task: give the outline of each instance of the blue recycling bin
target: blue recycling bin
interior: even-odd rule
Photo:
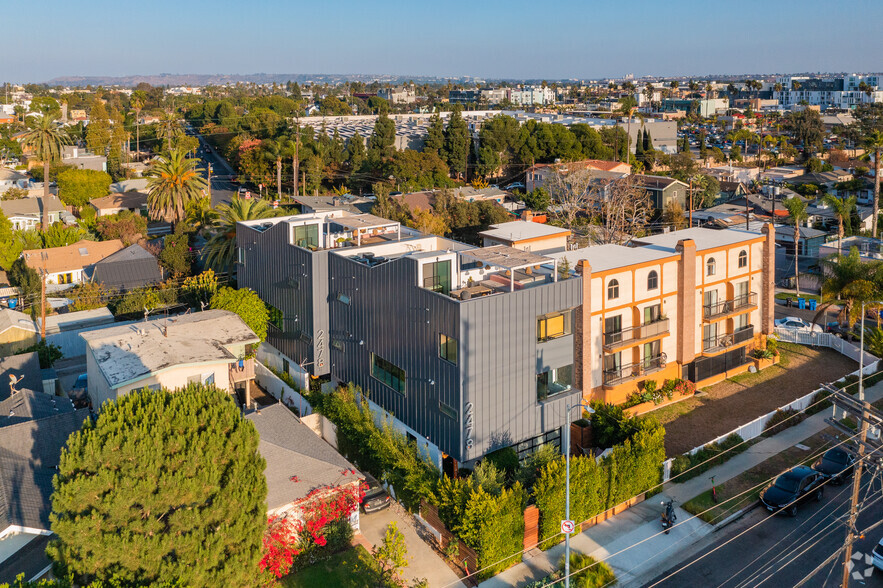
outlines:
[[[798,299],[798,308],[801,309],[805,309],[806,307],[806,299],[801,297],[799,298]]]
[[[810,299],[809,302],[809,309],[813,311],[815,311],[817,307],[817,300],[815,299]]]
[[[8,304],[9,308],[11,309],[15,309],[17,306],[17,299],[9,299]]]

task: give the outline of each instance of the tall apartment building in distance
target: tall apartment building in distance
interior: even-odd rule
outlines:
[[[240,223],[237,231],[239,286],[252,288],[275,310],[267,341],[281,353],[283,369],[360,385],[376,410],[383,410],[447,472],[500,447],[514,446],[522,457],[544,442],[560,445],[562,427],[569,423],[564,407],[581,399],[620,403],[645,380],[685,376],[705,383],[748,368],[748,353],[760,333],[772,332],[773,236],[733,230],[691,229],[642,239],[635,247],[605,245],[566,252],[566,233],[523,220],[497,225],[485,233],[485,247],[476,247],[441,237],[425,235],[374,215],[332,211]]]
[[[831,78],[813,78],[790,76],[781,76],[776,79],[776,84],[781,84],[782,91],[773,91],[773,98],[777,100],[782,107],[790,108],[805,101],[809,106],[817,106],[824,110],[828,108],[843,109],[851,109],[858,105],[879,102],[883,102],[883,91],[880,86],[880,78],[876,75],[863,76],[855,75],[850,75],[845,77]]]

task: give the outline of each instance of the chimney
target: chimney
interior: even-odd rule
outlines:
[[[529,222],[533,222],[534,215],[532,211],[528,209],[529,210],[525,210],[522,214],[522,220]]]

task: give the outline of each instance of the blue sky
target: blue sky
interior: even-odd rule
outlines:
[[[857,0],[845,4],[836,0],[634,0],[630,1],[556,0],[545,2],[514,0],[448,0],[444,2],[389,0],[288,1],[278,0],[190,0],[138,2],[91,0],[79,4],[55,0],[1,1],[0,9],[4,22],[4,50],[0,62],[0,81],[46,81],[56,76],[179,73],[385,73],[403,75],[474,76],[492,78],[596,78],[628,74],[669,76],[720,73],[762,73],[812,71],[883,71],[883,37],[879,28],[883,15],[883,1]],[[48,36],[40,34],[43,15],[48,15]]]

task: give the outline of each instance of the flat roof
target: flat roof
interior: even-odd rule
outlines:
[[[636,246],[649,245],[674,251],[679,241],[686,239],[692,239],[695,243],[697,251],[732,245],[739,243],[759,239],[758,233],[737,229],[714,229],[695,227],[677,231],[639,238],[632,242]]]
[[[480,232],[479,235],[487,237],[515,242],[543,237],[560,236],[564,236],[572,234],[570,230],[545,224],[530,221],[516,220],[514,221],[492,225],[488,230]]]
[[[331,222],[353,230],[386,227],[399,225],[400,223],[386,219],[370,214],[355,214],[351,215],[336,217],[328,219]]]
[[[259,339],[237,314],[222,310],[210,310],[166,319],[144,322],[86,332],[80,334],[93,353],[96,363],[112,388],[136,381],[155,373],[177,366],[198,364],[237,359],[226,347],[231,345],[257,343]],[[164,336],[164,326],[167,332]]]
[[[561,260],[566,259],[572,269],[576,268],[580,260],[588,260],[593,273],[606,271],[619,268],[672,257],[677,255],[675,252],[655,247],[631,247],[615,244],[603,244],[570,251],[549,253],[548,256]]]
[[[553,260],[551,257],[525,251],[502,245],[496,245],[494,246],[471,249],[459,252],[461,256],[473,259],[489,265],[512,270],[537,265],[541,265]]]

